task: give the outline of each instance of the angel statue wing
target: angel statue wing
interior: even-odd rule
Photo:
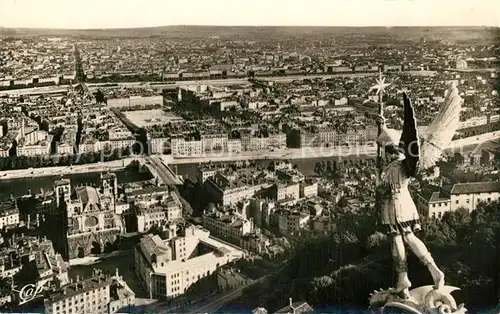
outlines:
[[[417,129],[417,125],[415,117],[414,110],[408,97],[405,92],[403,93],[404,107],[404,115],[403,128],[399,144],[400,149],[402,149],[406,158],[402,162],[403,168],[407,176],[411,177],[415,177],[419,169],[420,149],[419,138]]]
[[[459,126],[460,121],[459,117],[463,101],[455,84],[452,83],[448,90],[443,106],[428,128],[421,140],[421,155],[419,165],[419,169],[426,170],[434,166],[438,160],[442,157],[444,150],[451,144],[453,137]]]

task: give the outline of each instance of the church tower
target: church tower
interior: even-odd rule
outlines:
[[[71,184],[69,179],[63,179],[55,181],[54,186],[55,193],[56,197],[56,203],[59,207],[61,198],[66,202],[70,201],[71,193]]]
[[[112,173],[108,173],[104,174],[101,173],[100,180],[102,192],[103,194],[108,196],[112,196],[112,200],[113,199],[117,198],[118,194],[118,186],[116,174]]]

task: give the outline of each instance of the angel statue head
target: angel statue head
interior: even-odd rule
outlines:
[[[401,134],[397,130],[385,128],[382,128],[379,136],[377,139],[377,143],[383,147],[385,153],[386,159],[390,161],[399,160],[401,161],[405,159],[405,154],[404,150],[399,145]],[[385,125],[385,118],[381,116],[379,118],[379,122],[381,125]]]

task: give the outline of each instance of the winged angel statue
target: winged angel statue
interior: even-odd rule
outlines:
[[[402,133],[387,127],[383,116],[379,116],[381,131],[378,142],[384,150],[389,163],[382,172],[381,180],[377,189],[383,231],[392,239],[392,253],[397,279],[396,287],[372,295],[371,301],[381,300],[382,295],[398,296],[403,300],[420,298],[415,293],[422,294],[422,288],[414,289],[419,291],[410,292],[411,283],[408,277],[405,244],[419,259],[428,269],[433,279],[434,285],[427,288],[428,298],[439,299],[451,297],[448,293],[458,288],[445,286],[445,277],[443,272],[439,269],[425,245],[414,233],[421,229],[419,217],[416,206],[410,194],[408,187],[410,179],[419,173],[435,166],[436,162],[443,156],[443,152],[450,144],[459,124],[459,115],[463,101],[459,94],[456,86],[452,84],[448,89],[444,104],[424,136],[419,136],[413,107],[407,95],[403,93],[404,107],[404,121]],[[449,306],[457,308],[453,301],[449,301]],[[427,299],[421,302],[431,302]]]

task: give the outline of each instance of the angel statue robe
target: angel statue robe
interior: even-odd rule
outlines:
[[[390,234],[403,234],[420,230],[420,224],[419,215],[415,204],[410,194],[408,186],[410,179],[406,174],[403,164],[403,160],[395,160],[388,165],[383,171],[381,177],[381,184],[378,188],[378,193],[380,193],[380,220],[384,232]]]

